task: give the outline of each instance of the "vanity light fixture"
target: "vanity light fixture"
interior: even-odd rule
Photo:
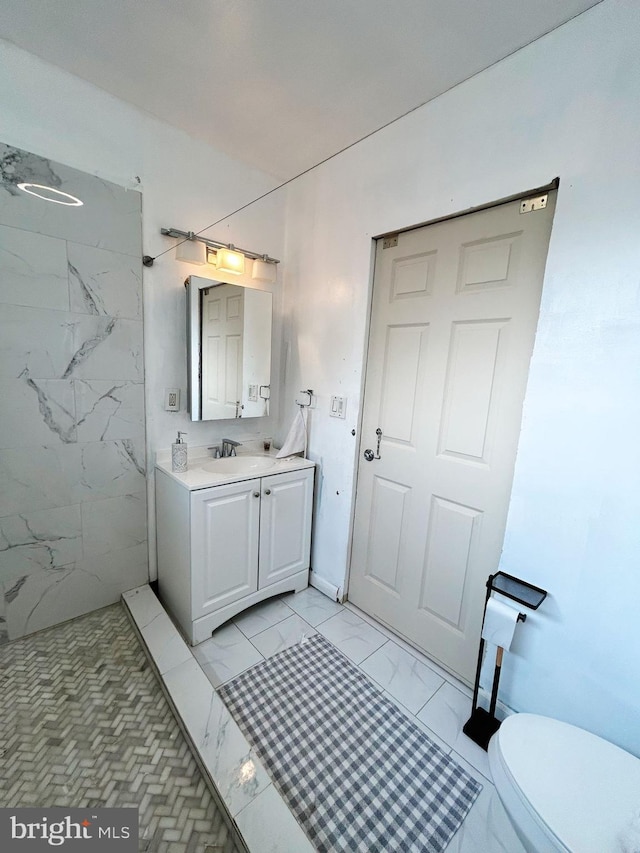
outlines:
[[[176,248],[176,259],[198,265],[206,263],[213,265],[222,272],[238,275],[244,274],[246,259],[253,261],[251,277],[255,280],[270,282],[276,282],[276,266],[280,261],[265,254],[261,254],[206,238],[192,232],[187,232],[172,228],[161,228],[161,234],[168,237],[181,239]],[[142,262],[146,266],[152,266],[155,258],[145,255]]]
[[[49,186],[26,182],[17,183],[17,187],[24,192],[39,198],[43,200],[66,206],[72,206],[76,207],[83,206],[83,201],[70,194]]]
[[[216,249],[206,246],[206,255],[207,263],[222,271],[234,274],[242,274],[244,270],[245,255],[234,249],[230,249],[220,248]],[[239,260],[234,268],[231,268],[235,262],[235,255],[239,256]],[[221,257],[222,253],[227,254],[226,258]]]
[[[275,264],[268,262],[266,254],[260,258],[254,259],[251,277],[254,280],[262,281],[272,283],[276,281],[276,268]]]
[[[237,251],[231,243],[227,249],[223,247],[218,249],[216,259],[216,268],[222,272],[241,275],[245,273],[245,256],[241,251]]]
[[[197,265],[203,265],[209,259],[205,257],[205,251],[206,247],[199,241],[194,238],[193,232],[189,232],[189,236],[187,240],[177,245],[175,254],[176,260]]]

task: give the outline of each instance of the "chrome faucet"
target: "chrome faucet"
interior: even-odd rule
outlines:
[[[206,449],[212,451],[212,456],[215,460],[221,458],[221,449],[219,445],[215,445],[217,446],[210,446]]]
[[[236,447],[240,446],[243,443],[229,439],[222,439],[222,457],[229,457],[236,456]]]

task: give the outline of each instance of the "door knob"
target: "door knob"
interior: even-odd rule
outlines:
[[[270,489],[266,489],[265,491],[265,495],[267,495],[267,496],[271,494],[271,490]]]
[[[372,449],[366,449],[363,454],[366,461],[372,461],[375,459],[380,459],[380,448],[382,436],[382,430],[379,426],[376,430],[377,441],[377,445],[375,455]]]
[[[260,492],[254,492],[253,495],[255,498],[259,498],[260,496]]]

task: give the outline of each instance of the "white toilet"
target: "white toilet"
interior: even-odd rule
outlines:
[[[530,853],[618,853],[635,847],[622,845],[620,839],[632,837],[638,830],[637,817],[640,810],[640,759],[583,729],[549,718],[533,714],[516,714],[506,719],[491,740],[488,750],[490,768],[498,794],[526,850]]]

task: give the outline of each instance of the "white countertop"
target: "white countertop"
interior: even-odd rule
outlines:
[[[237,456],[240,460],[243,456],[262,457],[273,461],[274,465],[264,470],[230,473],[218,473],[205,470],[201,465],[216,462],[207,447],[188,447],[188,470],[182,474],[171,471],[171,451],[161,451],[156,454],[156,468],[166,474],[189,490],[196,490],[251,479],[270,476],[296,470],[315,467],[316,462],[296,456],[277,459],[276,455],[278,451],[275,447],[266,453],[262,448],[262,442],[247,442],[237,448]]]

